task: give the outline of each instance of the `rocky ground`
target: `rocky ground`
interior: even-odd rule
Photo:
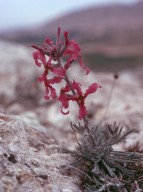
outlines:
[[[37,81],[37,77],[41,74],[41,70],[35,66],[32,56],[32,51],[30,47],[26,47],[1,41],[0,44],[0,191],[3,192],[51,192],[76,192],[80,191],[80,181],[77,175],[67,173],[65,168],[60,167],[66,165],[72,160],[70,156],[60,152],[60,147],[65,147],[73,150],[76,146],[75,138],[69,124],[71,122],[77,122],[76,104],[70,107],[70,115],[64,116],[60,114],[60,105],[55,101],[46,101],[43,99],[44,89]],[[143,67],[137,68],[133,70],[120,71],[118,80],[114,80],[112,73],[100,73],[92,72],[87,78],[83,71],[75,64],[73,74],[69,74],[84,81],[85,88],[92,82],[98,82],[102,87],[95,95],[91,95],[87,101],[88,116],[92,126],[100,121],[111,123],[115,121],[123,125],[125,130],[134,128],[136,131],[128,136],[125,141],[114,147],[121,150],[126,150],[133,149],[137,147],[139,152],[143,152],[143,124],[142,120],[143,116]]]

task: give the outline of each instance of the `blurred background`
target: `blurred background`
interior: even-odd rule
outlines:
[[[40,45],[47,36],[50,36],[53,40],[57,31],[57,27],[61,26],[62,30],[70,31],[70,37],[75,39],[81,45],[84,62],[96,71],[108,71],[113,72],[128,68],[132,69],[143,64],[143,1],[133,0],[67,0],[54,0],[50,1],[46,0],[27,0],[21,1],[17,0],[9,1],[0,0],[0,16],[1,20],[0,29],[0,39],[6,41],[13,43],[23,44],[30,47],[31,42]]]
[[[31,112],[42,124],[46,125],[50,122],[59,125],[58,121],[62,119],[64,120],[69,118],[69,121],[74,120],[75,114],[74,108],[70,108],[71,112],[68,118],[59,114],[60,104],[53,105],[54,100],[44,100],[45,91],[45,87],[38,83],[37,79],[42,73],[41,69],[36,66],[32,57],[33,50],[30,44],[35,44],[41,46],[46,37],[51,37],[55,42],[58,26],[61,26],[62,32],[69,31],[70,39],[75,39],[81,47],[84,64],[89,66],[92,70],[89,76],[85,78],[81,75],[84,73],[75,63],[73,70],[85,87],[85,90],[92,82],[96,82],[102,85],[102,89],[95,94],[95,100],[93,96],[88,101],[87,106],[91,106],[89,109],[90,117],[97,118],[97,112],[100,119],[106,107],[113,80],[113,75],[116,71],[120,77],[115,87],[117,91],[115,99],[111,99],[113,103],[108,112],[113,119],[117,111],[117,118],[121,112],[121,116],[124,117],[123,110],[126,114],[135,111],[141,113],[143,103],[142,99],[143,91],[143,1],[131,0],[51,0],[27,0],[21,1],[17,0],[9,1],[0,0],[0,90],[0,111],[5,111],[11,114],[21,114]]]

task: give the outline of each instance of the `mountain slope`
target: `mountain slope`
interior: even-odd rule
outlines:
[[[9,39],[17,41],[22,41],[22,37],[25,41],[30,41],[31,37],[40,38],[40,36],[45,36],[51,34],[56,33],[58,25],[59,26],[61,26],[63,30],[69,30],[72,32],[72,36],[76,35],[80,36],[84,34],[84,37],[88,37],[89,39],[89,35],[96,38],[96,39],[100,40],[100,38],[106,35],[106,38],[110,36],[113,38],[118,37],[116,36],[120,33],[125,33],[129,35],[129,30],[131,33],[136,32],[141,35],[141,33],[143,29],[143,2],[141,2],[131,5],[120,5],[116,4],[108,6],[94,7],[88,8],[83,10],[79,10],[75,12],[72,12],[66,15],[61,16],[61,17],[37,27],[33,28],[29,30],[21,30],[10,32],[6,32],[0,35],[1,38]],[[81,37],[81,41],[83,41],[83,38]]]
[[[50,36],[54,39],[57,32],[57,27],[61,26],[62,30],[68,30],[70,33],[70,37],[76,39],[80,44],[84,55],[88,62],[97,62],[104,67],[105,62],[110,63],[112,68],[113,63],[122,63],[122,65],[137,65],[143,63],[143,1],[138,2],[138,3],[130,5],[122,5],[116,4],[108,6],[94,7],[88,8],[83,10],[72,12],[68,14],[37,27],[26,30],[20,30],[12,32],[5,32],[4,34],[0,34],[0,38],[12,41],[23,43],[36,43],[40,44],[46,36]]]

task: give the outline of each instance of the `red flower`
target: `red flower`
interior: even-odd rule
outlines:
[[[68,32],[65,32],[64,34],[65,38],[65,42],[66,48],[63,54],[64,55],[68,55],[68,57],[65,67],[67,70],[70,67],[72,62],[76,60],[78,60],[80,64],[81,67],[86,70],[86,76],[90,71],[88,67],[87,69],[86,65],[85,67],[82,61],[82,59],[80,53],[81,50],[79,46],[76,41],[73,40],[69,41],[68,38]]]
[[[64,111],[63,113],[63,108],[68,109],[69,107],[69,102],[70,100],[75,101],[78,103],[79,107],[79,119],[81,119],[85,117],[87,113],[87,111],[85,105],[85,100],[88,95],[96,92],[97,88],[101,87],[96,83],[94,83],[88,87],[88,88],[84,94],[82,93],[81,86],[78,82],[73,81],[72,86],[73,91],[74,89],[75,95],[71,95],[66,93],[70,91],[70,88],[67,86],[61,90],[60,97],[59,95],[58,100],[62,103],[61,112],[64,114],[66,114],[70,112],[65,113]]]
[[[69,102],[68,95],[64,93],[71,91],[70,90],[68,86],[69,85],[66,85],[66,87],[62,89],[61,88],[60,97],[59,95],[58,100],[62,103],[61,112],[61,113],[65,115],[69,113],[69,111],[65,112],[64,113],[63,108],[66,109],[70,108],[69,107]]]
[[[37,51],[33,53],[33,57],[35,61],[35,64],[39,67],[41,67],[42,64],[46,65],[44,64],[46,64],[46,60],[45,56],[42,52],[38,51]]]
[[[45,69],[44,74],[46,70],[47,74],[48,74],[48,72],[49,70],[55,74],[59,76],[62,76],[62,78],[65,74],[66,70],[63,68],[58,64],[56,66],[56,64],[54,65],[51,63],[52,59],[50,56],[47,62],[46,59],[45,54],[39,51],[37,51],[33,53],[33,57],[35,61],[35,64],[39,67],[41,67],[42,63]]]
[[[44,71],[40,78],[39,79],[40,82],[44,82],[44,84],[46,88],[46,93],[45,98],[48,99],[51,97],[54,99],[57,98],[57,97],[56,91],[52,84],[57,84],[61,82],[63,80],[65,80],[67,84],[65,88],[61,89],[60,95],[57,99],[62,103],[61,112],[66,115],[70,111],[64,112],[63,109],[68,109],[69,107],[69,101],[76,101],[79,106],[79,119],[81,119],[85,117],[87,113],[85,105],[85,100],[88,95],[95,92],[100,86],[95,83],[91,84],[84,94],[82,93],[81,86],[79,83],[74,81],[71,83],[69,81],[66,74],[66,70],[70,68],[73,61],[78,60],[79,63],[81,67],[85,70],[86,70],[86,74],[90,73],[88,68],[84,66],[80,52],[81,52],[81,50],[77,42],[73,40],[69,40],[68,37],[68,32],[64,32],[64,41],[60,41],[60,32],[61,30],[59,26],[57,34],[57,39],[55,44],[52,42],[50,38],[47,38],[41,47],[37,47],[36,45],[32,45],[32,47],[36,49],[37,51],[33,53],[33,57],[37,66],[39,67],[44,66]],[[62,66],[60,59],[63,56],[67,57],[67,60],[64,66]],[[52,72],[54,76],[53,78],[49,79],[47,77],[50,72]],[[53,64],[53,61],[56,61],[56,64]],[[46,56],[50,57],[47,60]]]
[[[62,79],[59,77],[55,77],[50,79],[45,79],[44,82],[46,89],[45,99],[49,99],[51,97],[54,99],[58,98],[57,97],[56,91],[54,87],[53,88],[52,84],[59,83],[60,83]]]
[[[59,26],[58,30],[57,39],[55,46],[54,43],[49,39],[51,38],[47,38],[45,42],[43,43],[42,47],[37,47],[36,45],[32,45],[32,47],[38,50],[37,52],[33,53],[33,56],[35,60],[35,62],[37,66],[41,66],[42,63],[45,64],[46,60],[44,56],[44,55],[48,55],[49,57],[49,62],[53,61],[57,61],[58,62],[62,55],[63,56],[68,56],[67,62],[66,63],[64,67],[66,71],[70,66],[71,68],[71,63],[76,60],[78,60],[79,63],[82,68],[86,70],[86,74],[87,74],[91,71],[86,67],[85,67],[82,61],[82,59],[80,53],[81,50],[78,44],[75,40],[70,40],[69,42],[68,36],[68,32],[64,32],[64,34],[65,40],[63,41],[60,40],[60,32],[61,30]]]
[[[66,49],[65,42],[61,41],[60,38],[60,31],[61,31],[60,27],[58,27],[58,31],[56,44],[54,46],[54,44],[51,40],[50,38],[47,38],[41,47],[37,47],[36,45],[32,45],[32,47],[38,50],[44,54],[50,57],[51,60],[58,61],[58,60],[62,55],[63,51]]]
[[[60,28],[58,28],[58,32],[56,45],[54,45],[52,41],[48,38],[45,41],[42,46],[43,47],[37,47],[36,45],[32,45],[32,47],[39,50],[33,53],[33,57],[37,66],[39,67],[43,64],[45,69],[47,73],[47,75],[49,70],[55,74],[56,75],[64,77],[63,76],[65,75],[66,69],[64,68],[57,62],[57,64],[52,64],[52,60],[54,61],[58,61],[58,60],[61,55],[61,47],[63,43],[60,40]],[[47,62],[45,54],[46,55],[49,57]],[[45,71],[44,72],[45,74]]]

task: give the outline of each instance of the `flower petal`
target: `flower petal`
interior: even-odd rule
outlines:
[[[49,89],[50,88],[46,87],[46,92],[44,98],[48,100],[50,98],[49,93]]]
[[[62,104],[62,108],[63,106],[66,110],[69,106],[69,101],[67,97],[66,98],[66,94],[60,94],[60,97],[59,95],[58,99]]]
[[[46,38],[45,42],[43,43],[42,48],[46,48],[47,45],[52,46],[53,44],[53,43],[50,38]]]
[[[41,52],[39,51],[37,51],[33,53],[33,57],[35,61],[35,64],[39,67],[41,67],[41,64],[45,65],[46,63],[46,59],[45,55]],[[42,62],[39,62],[40,61]]]
[[[78,95],[81,96],[82,96],[82,91],[80,86],[82,85],[78,82],[73,81],[72,85],[73,89],[75,89],[76,90]]]
[[[60,44],[60,35],[61,29],[62,28],[58,27],[57,40],[56,45]]]
[[[48,84],[55,84],[56,82],[56,84],[61,82],[62,80],[62,78],[60,77],[54,77],[50,79],[48,79]]]
[[[88,75],[90,71],[89,68],[84,65],[82,59],[80,55],[79,60],[80,66],[86,71],[86,75]]]
[[[63,107],[61,107],[61,112],[64,116],[65,115],[69,114],[69,111],[65,112],[63,111]]]
[[[58,68],[52,67],[51,71],[55,74],[61,77],[64,77],[66,72],[66,69],[62,68]]]
[[[47,79],[48,70],[45,69],[42,75],[40,75],[42,76],[38,78],[38,81],[41,82],[48,80]]]
[[[89,86],[84,95],[86,98],[87,96],[88,95],[94,93],[95,93],[98,88],[101,88],[101,86],[96,83],[93,83],[93,84]]]
[[[54,99],[58,98],[57,97],[55,88],[53,88],[50,84],[49,88],[51,92],[51,97]]]
[[[51,96],[54,100],[55,99],[57,98],[55,87],[54,89],[51,85],[47,85],[49,86],[46,86],[46,90],[45,99],[49,99],[50,97]],[[51,93],[51,94],[49,92],[50,89]],[[49,97],[49,93],[50,95]]]
[[[59,97],[58,96],[58,100],[62,103],[61,112],[61,113],[65,115],[69,113],[69,111],[65,112],[64,113],[63,108],[66,109],[70,108],[69,107],[69,102],[68,97],[65,93],[61,93]]]
[[[38,58],[39,60],[38,53],[39,55],[39,51],[35,51],[37,52],[33,52],[33,57],[35,61],[35,64],[39,67],[41,67],[41,64],[43,63],[39,62]]]
[[[67,47],[69,42],[68,37],[68,32],[66,30],[64,33],[65,40],[65,44]]]

